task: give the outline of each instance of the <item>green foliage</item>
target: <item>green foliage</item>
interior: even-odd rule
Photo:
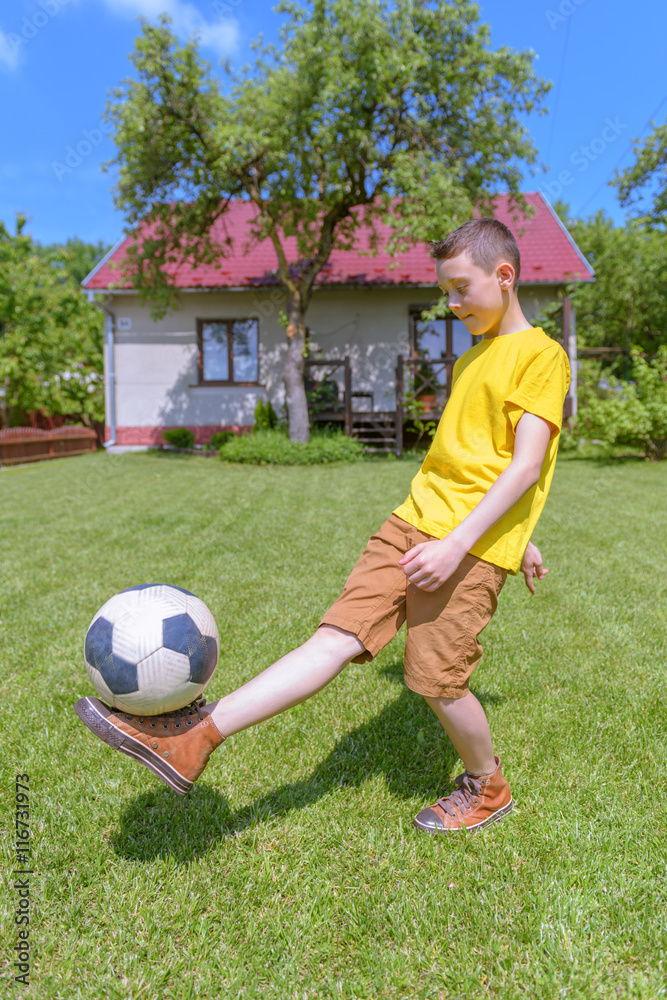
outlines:
[[[657,126],[642,140],[636,143],[633,151],[636,157],[635,163],[621,172],[617,171],[611,183],[617,187],[619,200],[622,206],[638,206],[642,198],[653,196],[651,206],[644,205],[644,209],[638,208],[639,216],[649,225],[664,227],[667,222],[667,122]]]
[[[522,116],[541,109],[548,85],[533,72],[533,53],[491,48],[489,27],[478,22],[479,8],[468,0],[382,3],[371,0],[317,0],[303,6],[286,2],[277,9],[287,15],[278,49],[261,49],[253,68],[221,84],[201,57],[195,41],[181,46],[164,16],[157,27],[145,24],[131,58],[138,75],[115,93],[106,113],[115,127],[116,163],[120,171],[115,201],[133,225],[149,219],[155,224],[148,239],[135,247],[136,286],[165,308],[170,286],[162,267],[170,256],[215,260],[222,250],[206,241],[207,230],[230,198],[249,197],[257,207],[256,236],[271,234],[279,250],[278,278],[289,291],[299,287],[307,298],[334,245],[349,246],[357,226],[388,216],[399,241],[438,235],[464,220],[500,187],[521,199],[519,161],[535,162],[536,152]],[[285,236],[295,236],[301,265],[291,269],[282,247]]]
[[[306,395],[309,411],[311,414],[316,415],[330,410],[334,410],[340,407],[338,384],[333,380],[327,379],[323,379],[322,381],[314,383],[311,388],[307,388]],[[309,382],[305,383],[308,387]]]
[[[633,382],[625,382],[610,376],[595,388],[584,393],[573,434],[601,439],[609,446],[625,446],[639,451],[651,460],[664,460],[667,456],[667,347],[663,347],[652,361],[647,360],[638,348],[632,350]]]
[[[255,421],[253,429],[254,432],[272,430],[276,428],[278,421],[277,415],[270,400],[259,399],[255,407],[254,414]]]
[[[41,410],[47,415],[75,415],[86,425],[104,418],[102,346],[103,313],[88,301],[67,271],[67,255],[55,248],[51,254],[38,247],[24,231],[25,219],[19,216],[14,236],[0,222],[0,388],[6,393],[0,403],[0,418],[4,424],[21,418],[22,412]]]
[[[182,261],[215,263],[231,249],[213,240],[212,227],[232,199],[248,199],[256,209],[249,240],[270,237],[277,255],[276,276],[286,295],[284,314],[288,346],[284,375],[291,434],[307,440],[308,420],[303,378],[306,314],[316,280],[334,249],[351,249],[359,226],[369,227],[371,251],[378,249],[377,223],[382,220],[392,226],[390,252],[430,236],[439,238],[472,216],[474,207],[489,210],[495,192],[503,188],[523,207],[521,163],[535,163],[537,152],[524,122],[527,115],[541,110],[549,86],[534,73],[532,51],[492,50],[488,25],[478,23],[479,7],[468,0],[427,0],[416,5],[412,0],[314,0],[303,5],[286,1],[276,8],[285,18],[278,47],[258,48],[255,66],[220,82],[201,58],[195,41],[181,46],[164,16],[156,27],[145,23],[131,58],[137,75],[114,93],[106,115],[115,128],[116,204],[131,226],[149,225],[128,249],[126,273],[158,316],[175,304],[176,293],[164,266]],[[288,256],[286,239],[294,240],[296,254]]]
[[[610,357],[616,374],[623,376],[631,345],[636,344],[652,356],[661,344],[667,344],[667,297],[664,293],[665,274],[667,270],[667,242],[662,234],[633,222],[618,226],[602,211],[585,220],[570,218],[566,206],[560,206],[569,232],[596,272],[596,282],[573,284],[566,289],[576,309],[576,329],[579,348],[617,348],[617,354]],[[559,301],[549,305],[535,320],[551,336],[562,340],[562,309]]]
[[[169,429],[163,432],[163,437],[166,443],[177,448],[192,449],[194,446],[195,436],[193,431],[188,428],[182,427]]]
[[[581,431],[576,420],[570,420],[563,423],[559,440],[559,453],[573,452],[578,450],[581,436]]]
[[[408,378],[405,388],[404,409],[404,415],[408,422],[403,431],[416,431],[417,437],[412,446],[417,450],[429,447],[438,425],[438,420],[426,417],[429,408],[423,400],[424,396],[432,396],[435,391],[432,385],[428,384],[429,380],[433,380],[435,375],[434,369],[428,359],[423,359],[421,363]],[[443,295],[441,302],[445,301]],[[440,307],[436,306],[434,312]]]
[[[225,462],[246,463],[260,465],[311,465],[335,462],[353,462],[363,459],[363,450],[361,444],[354,439],[339,433],[316,431],[312,433],[307,443],[292,442],[282,430],[262,430],[252,434],[238,437],[226,443],[220,450],[221,457]]]
[[[412,397],[407,400],[404,409],[404,414],[409,422],[404,428],[404,432],[412,429],[418,433],[413,445],[417,450],[429,447],[437,429],[438,420],[425,418],[427,407],[422,399]]]
[[[228,441],[237,436],[234,431],[223,431],[212,434],[208,444],[208,448],[214,450],[219,450]]]
[[[80,285],[84,279],[107,253],[112,247],[101,240],[94,244],[88,243],[78,238],[70,238],[63,244],[40,245],[35,243],[35,249],[38,255],[47,262],[57,260],[62,273],[62,280],[71,279],[75,284]]]

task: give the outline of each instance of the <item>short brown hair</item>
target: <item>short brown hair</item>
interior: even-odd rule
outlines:
[[[453,258],[464,252],[468,253],[473,263],[490,275],[500,260],[506,260],[514,267],[515,273],[514,289],[518,285],[520,273],[520,254],[516,240],[509,228],[497,219],[486,217],[482,217],[467,222],[452,232],[443,241],[429,241],[432,257],[438,260]]]

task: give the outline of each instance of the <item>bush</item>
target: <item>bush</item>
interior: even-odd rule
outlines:
[[[667,456],[667,348],[662,346],[655,357],[649,362],[638,348],[632,349],[633,373],[633,382],[626,382],[610,377],[598,383],[595,392],[589,392],[577,417],[576,430],[588,437],[599,438],[609,446],[626,446],[640,451],[651,460],[664,460]]]
[[[563,423],[559,441],[559,452],[573,452],[579,450],[579,444],[581,436],[581,429],[578,421],[575,419]]]
[[[231,439],[237,436],[233,431],[222,431],[213,433],[208,443],[208,448],[211,450],[218,450]]]
[[[174,447],[190,449],[194,446],[195,435],[189,428],[173,428],[162,433],[166,443]]]
[[[254,411],[255,423],[253,428],[253,432],[270,431],[276,427],[278,420],[277,416],[271,402],[260,399],[257,403]]]
[[[281,430],[261,430],[249,435],[236,438],[227,442],[220,450],[220,457],[227,462],[247,463],[262,465],[308,465],[328,463],[340,461],[360,461],[363,456],[363,449],[359,442],[340,433],[314,432],[307,444],[291,442]]]
[[[328,410],[335,410],[340,407],[339,398],[339,391],[337,383],[332,379],[326,379],[318,382],[309,378],[305,381],[306,387],[306,397],[308,408],[310,413],[316,415],[320,414]]]

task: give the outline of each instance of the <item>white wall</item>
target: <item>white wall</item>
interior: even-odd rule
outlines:
[[[116,419],[118,427],[201,425],[220,426],[253,424],[256,400],[269,397],[279,412],[284,400],[282,373],[286,351],[284,327],[278,321],[285,302],[281,290],[183,293],[180,310],[154,322],[136,295],[111,295],[107,301],[115,316]],[[409,306],[435,301],[437,288],[316,289],[306,316],[313,347],[328,357],[351,357],[353,390],[373,392],[375,410],[387,410],[395,407],[394,389],[396,357],[409,351]],[[196,319],[248,318],[259,318],[260,366],[260,387],[198,386]],[[553,296],[553,289],[522,288],[521,301],[528,320]],[[131,322],[129,330],[120,329],[119,319]],[[338,376],[342,386],[342,369]]]

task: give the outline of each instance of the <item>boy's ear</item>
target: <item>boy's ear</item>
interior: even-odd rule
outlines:
[[[515,278],[515,271],[512,265],[508,262],[503,262],[497,266],[497,274],[500,286],[504,290],[509,290],[513,287]]]

